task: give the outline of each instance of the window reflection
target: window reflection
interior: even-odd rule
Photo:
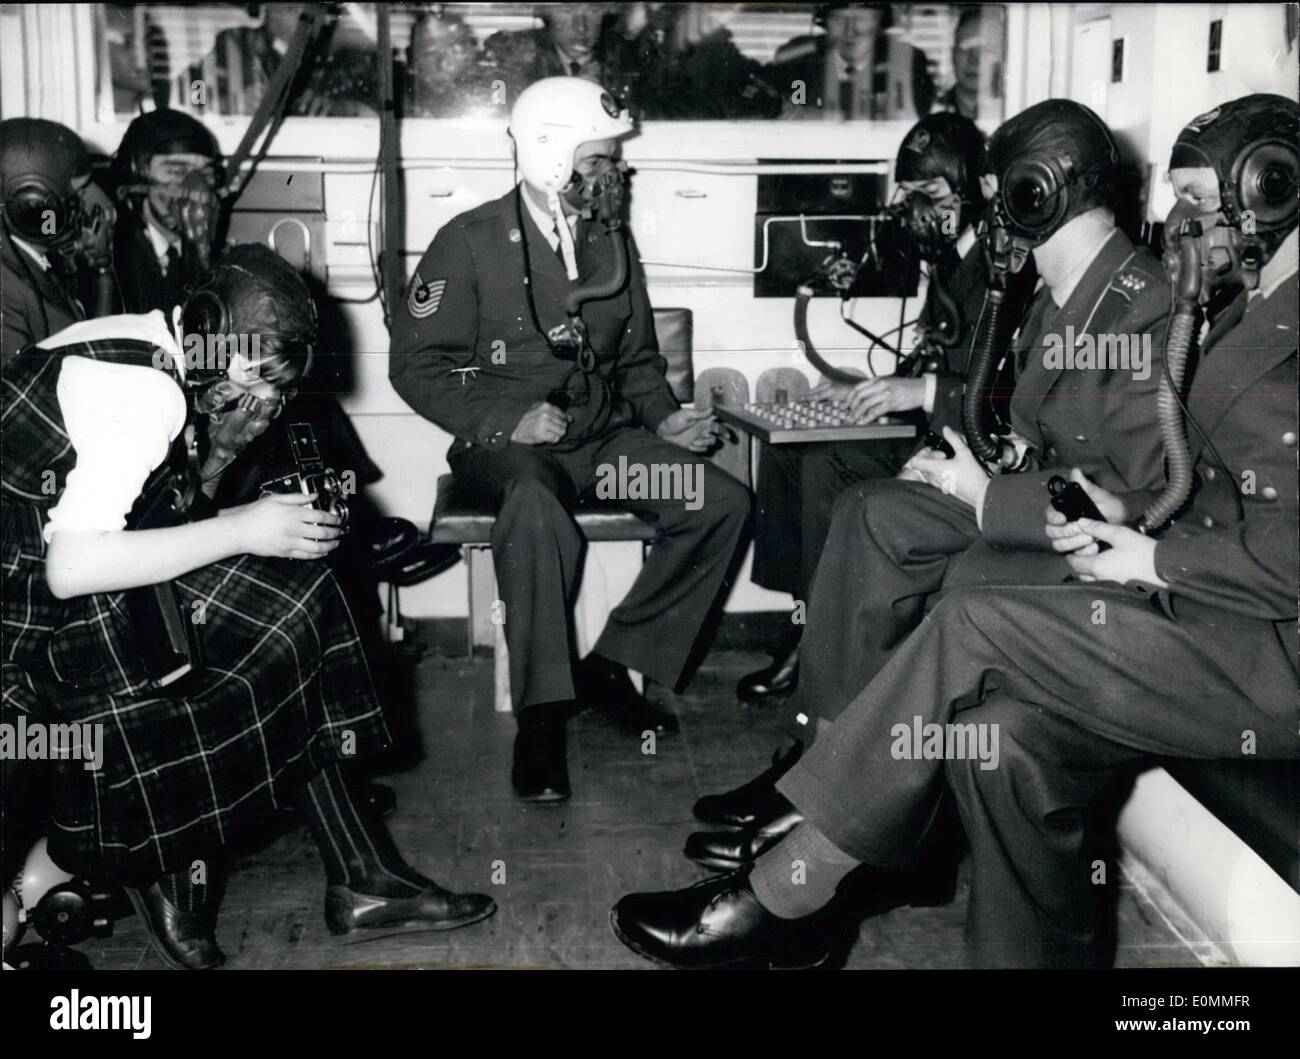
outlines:
[[[521,89],[544,76],[581,76],[602,82],[642,120],[754,119],[820,121],[913,120],[935,109],[950,110],[987,120],[1001,120],[1005,10],[999,5],[911,4],[718,4],[610,3],[390,3],[396,81],[406,117],[503,117]],[[100,53],[114,113],[125,115],[163,105],[211,116],[249,115],[257,108],[287,49],[303,4],[99,4]],[[331,19],[313,59],[296,80],[288,113],[298,116],[372,116],[376,113],[375,4],[331,4]]]

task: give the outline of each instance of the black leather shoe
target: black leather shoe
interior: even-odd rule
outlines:
[[[580,704],[597,710],[628,731],[638,734],[651,730],[658,736],[672,735],[681,731],[678,719],[671,713],[658,709],[636,690],[625,668],[594,654],[590,654],[575,666],[575,693]]]
[[[732,871],[750,864],[788,834],[803,821],[804,817],[798,810],[792,809],[771,820],[752,825],[739,831],[694,833],[688,836],[685,846],[685,856],[704,866],[723,871]]]
[[[704,796],[696,802],[693,811],[696,818],[706,823],[735,827],[747,827],[759,822],[775,819],[793,808],[790,802],[775,789],[775,784],[797,762],[803,751],[802,743],[797,743],[785,752],[779,750],[774,753],[771,766],[752,780],[733,790],[717,795]]]
[[[419,539],[419,532],[416,526],[408,520],[399,518],[380,517],[367,524],[364,534],[366,557],[372,565],[381,564],[390,561],[416,544]]]
[[[799,670],[799,645],[797,640],[792,647],[776,655],[771,665],[742,677],[737,685],[736,694],[741,702],[751,706],[762,706],[782,700],[790,695],[797,687]]]
[[[553,803],[567,800],[571,794],[567,765],[565,713],[558,703],[541,706],[531,706],[521,711],[518,720],[519,728],[514,745],[512,783],[516,794],[521,800],[537,803]]]
[[[749,884],[749,870],[745,869],[674,892],[638,893],[623,897],[611,911],[611,925],[616,936],[632,950],[649,959],[679,968],[813,968],[828,962],[834,947],[815,916],[797,920],[781,919],[761,907]]]
[[[217,944],[214,933],[205,913],[181,911],[164,896],[159,885],[155,883],[143,890],[127,888],[126,892],[135,910],[146,927],[152,947],[169,966],[179,970],[203,970],[216,968],[225,963],[225,956]]]
[[[346,934],[356,930],[418,923],[422,928],[437,931],[453,930],[485,919],[496,913],[496,903],[487,895],[475,893],[457,894],[431,883],[428,888],[416,895],[402,898],[368,895],[343,885],[332,885],[327,888],[325,911],[326,924],[332,934]]]

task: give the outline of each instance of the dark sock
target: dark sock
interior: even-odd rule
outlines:
[[[620,676],[626,678],[627,672],[626,667],[603,656],[593,650],[579,662],[580,671],[584,669],[588,676],[605,680],[617,680]]]
[[[799,919],[813,914],[823,908],[832,898],[840,881],[860,863],[842,851],[811,824],[805,821],[755,862],[750,877],[750,884],[760,904],[772,914],[785,919]]]
[[[331,765],[323,769],[300,790],[297,799],[298,807],[312,834],[324,863],[327,881],[332,885],[345,885],[357,891],[382,897],[411,897],[431,886],[433,882],[405,862],[382,823],[372,817],[364,803],[354,797],[338,765]]]

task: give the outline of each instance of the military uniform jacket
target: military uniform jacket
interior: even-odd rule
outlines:
[[[1196,430],[1187,430],[1197,473],[1192,503],[1156,545],[1156,572],[1170,586],[1158,594],[1159,603],[1174,620],[1205,624],[1204,651],[1231,673],[1256,702],[1297,704],[1294,679],[1281,688],[1271,676],[1288,661],[1293,670],[1298,667],[1295,645],[1300,558],[1296,529],[1300,516],[1297,500],[1297,410],[1296,399],[1298,290],[1294,276],[1244,312],[1247,302],[1244,294],[1220,317],[1206,339],[1188,395],[1188,409],[1212,440],[1229,473],[1215,464]],[[1241,494],[1244,520],[1238,521],[1233,491]]]
[[[1030,468],[1023,473],[999,475],[990,481],[982,512],[982,540],[996,548],[1050,551],[1050,543],[1043,531],[1048,479],[1078,466],[1095,483],[1123,499],[1130,515],[1136,518],[1164,484],[1163,450],[1155,416],[1155,398],[1163,368],[1163,340],[1171,295],[1159,261],[1144,247],[1136,247],[1116,228],[1063,307],[1058,312],[1042,287],[1012,348],[1018,371],[1011,403],[1011,428],[1033,448]],[[1137,380],[1132,370],[1091,367],[1062,368],[1047,356],[1052,335],[1064,340],[1072,327],[1076,343],[1090,335],[1093,345],[1100,336],[1127,336],[1134,344],[1144,335],[1151,336],[1145,379]]]
[[[555,357],[533,321],[526,296],[523,239],[527,239],[537,317],[544,331],[567,320],[563,304],[571,286],[561,260],[538,229],[526,207],[520,210],[515,191],[450,220],[438,233],[415,270],[405,302],[395,313],[388,374],[396,390],[414,410],[457,437],[452,452],[470,446],[497,448],[506,445],[523,414],[559,387],[581,399],[585,384],[571,362]],[[629,268],[627,284],[613,297],[587,303],[581,311],[600,370],[610,382],[615,409],[606,429],[636,425],[652,429],[679,407],[665,379],[644,278],[634,243],[628,234]],[[575,239],[581,282],[606,273],[612,261],[607,237],[597,225],[580,222]],[[595,405],[574,404],[572,434],[582,433],[595,414]]]
[[[183,304],[189,291],[201,279],[193,249],[183,251],[175,267],[164,273],[145,227],[146,223],[137,210],[125,210],[114,234],[114,267],[125,313],[140,314],[159,309],[169,318],[173,307]]]
[[[22,348],[40,341],[85,317],[84,313],[69,290],[64,287],[55,274],[58,264],[52,262],[50,270],[42,270],[34,260],[18,258],[23,252],[15,247],[8,238],[0,239],[0,366],[9,363]]]

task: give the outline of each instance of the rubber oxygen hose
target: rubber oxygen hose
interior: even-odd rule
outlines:
[[[794,325],[796,337],[805,356],[828,380],[855,385],[863,381],[863,377],[835,367],[824,360],[814,346],[809,335],[807,324],[807,315],[809,303],[814,295],[814,289],[808,284],[802,284],[797,289],[794,314]]]
[[[991,289],[986,292],[983,321],[968,371],[962,403],[962,424],[967,443],[973,453],[986,464],[998,462],[1002,449],[994,438],[988,422],[988,391],[992,379],[999,347],[999,331],[1005,294],[1003,290]]]
[[[1146,509],[1138,520],[1136,528],[1141,532],[1149,535],[1159,532],[1185,504],[1191,492],[1193,468],[1179,394],[1181,390],[1195,325],[1195,309],[1181,307],[1170,322],[1165,354],[1166,369],[1159,381],[1156,412],[1166,463],[1166,483],[1160,494]]]

